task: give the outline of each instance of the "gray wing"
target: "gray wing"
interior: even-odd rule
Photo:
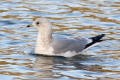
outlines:
[[[72,51],[79,52],[83,50],[87,44],[87,39],[83,38],[79,39],[55,39],[52,44],[54,51],[54,53],[63,53],[68,51]]]

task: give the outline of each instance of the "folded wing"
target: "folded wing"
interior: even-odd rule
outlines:
[[[54,51],[54,53],[57,53],[55,54],[59,53],[63,53],[69,51],[81,52],[83,49],[84,51],[84,49],[87,44],[87,39],[83,38],[79,38],[81,39],[55,39],[52,44]]]

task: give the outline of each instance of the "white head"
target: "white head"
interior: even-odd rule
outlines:
[[[49,32],[50,31],[51,33],[52,28],[50,22],[49,23],[48,19],[44,18],[38,18],[34,21],[33,22],[33,26],[39,30],[37,31],[43,31],[41,32],[45,31],[43,32]]]
[[[44,41],[44,42],[46,41],[46,42],[48,41],[48,42],[51,41],[52,38],[52,26],[51,26],[51,23],[48,21],[48,19],[45,18],[37,18],[37,19],[35,19],[35,21],[33,21],[33,24],[32,24],[34,27],[37,28],[38,31],[38,38],[37,38],[38,42],[41,42],[42,41],[42,42]],[[47,40],[47,41],[46,40]]]

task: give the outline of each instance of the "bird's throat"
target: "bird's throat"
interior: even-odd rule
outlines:
[[[51,45],[52,37],[52,33],[40,32],[42,31],[38,32],[37,40],[36,45],[35,51],[38,51],[36,52],[41,51],[48,50]]]

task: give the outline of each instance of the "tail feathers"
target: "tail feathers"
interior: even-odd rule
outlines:
[[[102,39],[105,35],[106,34],[102,34],[100,35],[99,35],[95,37],[91,37],[90,39],[92,39],[92,42],[87,44],[85,47],[86,48],[87,48],[98,42],[104,41]]]

